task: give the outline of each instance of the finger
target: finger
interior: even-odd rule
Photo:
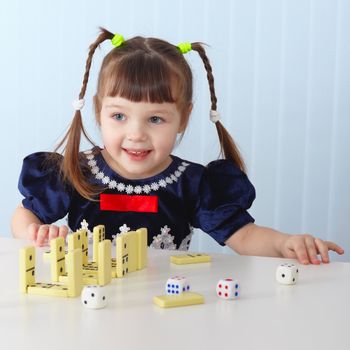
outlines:
[[[341,255],[344,254],[344,249],[339,246],[336,244],[332,242],[328,241],[324,242],[327,244],[329,250],[331,250]]]
[[[307,251],[309,258],[312,264],[320,265],[320,261],[317,257],[317,252],[315,242],[315,238],[311,236],[307,235],[305,235],[304,238]]]
[[[59,228],[55,225],[50,225],[49,228],[48,236],[49,240],[50,241],[55,238],[58,237],[59,232]]]
[[[321,257],[323,263],[327,263],[329,262],[329,258],[328,247],[327,242],[324,241],[318,238],[316,238],[315,241],[316,246],[321,256]]]
[[[28,226],[28,239],[34,241],[36,241],[37,237],[37,233],[40,226],[39,224],[33,223]]]
[[[298,260],[301,264],[305,264],[306,265],[310,263],[309,258],[304,241],[305,240],[298,240],[298,243],[295,244],[294,249],[296,256]]]
[[[64,225],[60,227],[59,230],[59,236],[64,238],[65,240],[68,233],[68,227]]]
[[[43,246],[45,242],[46,241],[47,241],[49,229],[49,225],[41,225],[39,228],[36,241],[36,245],[39,246]]]

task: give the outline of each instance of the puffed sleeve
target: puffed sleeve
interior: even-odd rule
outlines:
[[[33,212],[43,223],[48,224],[52,223],[62,218],[67,214],[70,203],[71,192],[67,185],[62,184],[58,168],[59,164],[56,162],[48,161],[48,153],[42,152],[29,155],[23,160],[23,164],[18,186],[19,190],[24,197],[22,202],[23,206]]]
[[[246,224],[254,222],[254,220],[247,211],[250,207],[255,198],[255,190],[253,186],[246,175],[230,161],[226,160],[218,160],[210,163],[205,170],[199,185],[199,191],[195,212],[195,217],[193,222],[193,226],[202,230],[207,233],[221,245],[224,246],[224,242],[235,232]]]

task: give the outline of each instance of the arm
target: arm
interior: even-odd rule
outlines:
[[[248,224],[237,231],[224,243],[238,253],[244,255],[250,255],[278,257],[298,259],[300,263],[305,264],[311,263],[314,264],[320,264],[320,260],[316,257],[319,253],[323,262],[328,264],[329,258],[328,251],[331,250],[343,255],[344,250],[332,242],[324,241],[309,235],[294,235],[286,234],[270,228],[258,226],[254,224]]]
[[[14,238],[22,239],[26,239],[33,240],[37,246],[42,246],[48,240],[61,236],[65,238],[68,232],[68,228],[65,226],[58,227],[54,225],[46,225],[41,222],[38,217],[29,210],[20,205],[15,211],[12,218],[11,227],[12,233]]]

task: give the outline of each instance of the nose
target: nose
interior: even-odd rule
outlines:
[[[129,123],[127,131],[127,138],[129,141],[138,142],[146,141],[147,137],[144,126],[140,122],[136,121],[134,121]]]

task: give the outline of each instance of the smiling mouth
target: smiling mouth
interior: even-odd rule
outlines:
[[[139,158],[141,159],[146,157],[151,151],[149,150],[131,150],[123,148],[123,149],[126,153],[134,158]]]

